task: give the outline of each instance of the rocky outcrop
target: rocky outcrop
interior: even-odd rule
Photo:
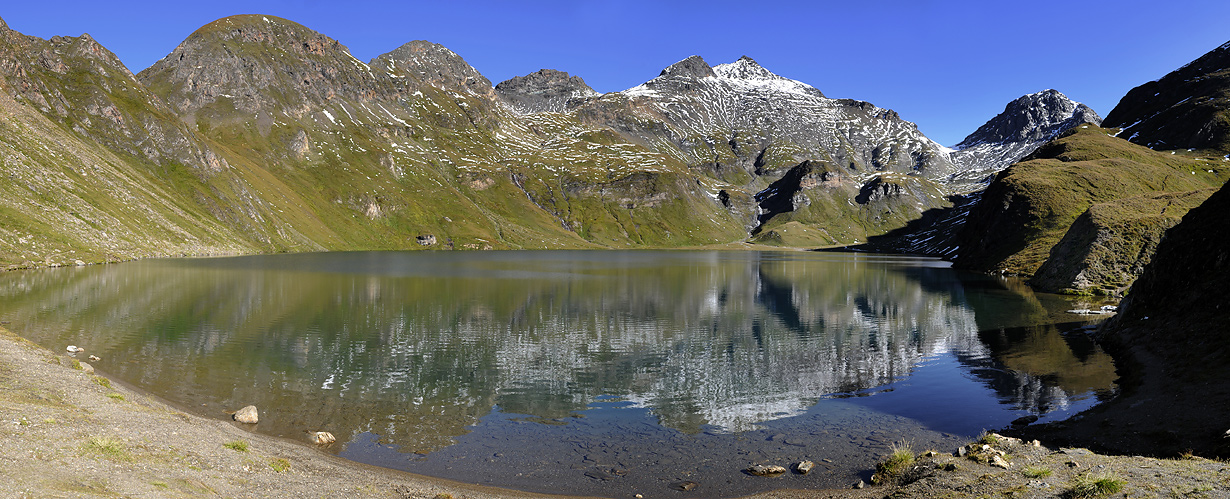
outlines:
[[[460,56],[441,45],[421,40],[409,42],[392,51],[377,57],[369,63],[372,68],[381,69],[396,78],[411,77],[427,85],[459,91],[464,91],[491,100],[495,100],[495,93],[490,81],[470,65]]]
[[[1226,43],[1192,62],[1158,79],[1133,88],[1107,116],[1104,124],[1109,128],[1122,128],[1119,136],[1148,147],[1160,150],[1190,148],[1230,151],[1230,43]]]
[[[955,147],[956,151],[952,155],[953,161],[961,167],[949,180],[956,192],[980,189],[989,183],[995,173],[1025,157],[1044,143],[1058,137],[1061,133],[1081,124],[1101,125],[1102,120],[1095,111],[1083,104],[1073,101],[1063,94],[1053,89],[1023,96],[1007,104],[1003,112],[989,120]]]
[[[585,99],[601,95],[588,86],[580,76],[570,76],[565,72],[549,69],[543,69],[528,75],[515,77],[497,84],[494,89],[499,97],[516,111],[524,114],[543,112],[563,112],[578,105]]]

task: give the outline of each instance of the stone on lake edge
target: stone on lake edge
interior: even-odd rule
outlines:
[[[233,419],[239,423],[256,424],[259,420],[257,408],[252,404],[241,409],[233,414]]]

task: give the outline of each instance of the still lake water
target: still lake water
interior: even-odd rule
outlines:
[[[1044,421],[1066,418],[1114,392],[1112,360],[1082,334],[1064,310],[1089,307],[1062,296],[1035,294],[1017,280],[956,272],[939,260],[866,254],[684,251],[534,251],[530,252],[364,252],[163,260],[0,274],[0,317],[11,329],[56,352],[73,343],[100,357],[99,370],[197,413],[216,418],[250,403],[261,408],[258,432],[304,440],[304,430],[331,430],[340,440],[329,449],[348,459],[455,480],[536,491],[607,496],[731,496],[780,487],[845,487],[870,475],[867,471],[896,441],[947,452],[983,431],[1033,413]],[[752,463],[788,464],[804,459],[820,464],[812,474],[762,478],[740,472]],[[671,488],[684,480],[701,484],[689,493]]]

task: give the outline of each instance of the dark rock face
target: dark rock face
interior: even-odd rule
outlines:
[[[1106,117],[1105,126],[1109,128],[1123,128],[1119,136],[1154,149],[1171,149],[1186,148],[1230,150],[1230,43],[1227,43],[1158,80],[1149,82],[1132,89]]]
[[[711,77],[715,75],[712,67],[699,56],[693,55],[662,70],[659,76],[664,77],[698,78]]]
[[[987,122],[957,145],[957,149],[964,149],[986,143],[1025,142],[1048,141],[1076,125],[1087,123],[1100,124],[1102,120],[1092,109],[1080,103],[1073,101],[1058,91],[1052,89],[1021,97],[1007,104],[1004,111]]]
[[[956,146],[952,158],[963,169],[949,180],[955,186],[969,186],[955,190],[972,190],[988,184],[992,174],[1024,158],[1046,142],[1056,138],[1065,131],[1082,124],[1100,125],[1102,120],[1094,110],[1069,98],[1056,90],[1048,90],[1023,96],[1009,103],[1003,112],[985,123]]]
[[[601,95],[586,84],[580,76],[571,76],[565,72],[549,69],[543,69],[529,75],[515,77],[495,85],[495,91],[499,97],[520,113],[555,112],[564,112],[570,107],[574,107],[582,100]]]

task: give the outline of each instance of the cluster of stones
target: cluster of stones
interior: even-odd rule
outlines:
[[[242,408],[232,414],[232,418],[239,423],[250,424],[255,424],[259,422],[259,417],[258,410],[253,404]],[[311,441],[316,444],[323,445],[334,443],[336,440],[335,436],[329,432],[323,431],[305,431]]]
[[[996,448],[989,444],[979,442],[960,447],[954,454],[957,457],[963,457],[984,464],[1005,469],[1010,468],[1011,464],[1004,457],[1006,452]],[[1017,446],[1025,444],[1021,439],[1001,435],[994,433],[989,433],[981,442],[993,442],[997,445],[1010,445]],[[1032,440],[1029,445],[1038,447],[1042,444],[1037,440]]]

